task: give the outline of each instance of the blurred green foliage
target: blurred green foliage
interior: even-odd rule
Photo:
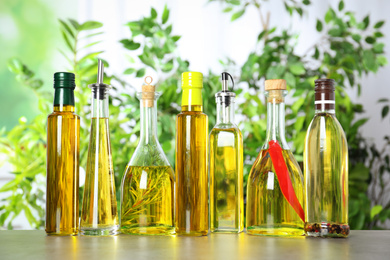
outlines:
[[[306,131],[314,115],[314,80],[321,77],[333,78],[337,81],[336,107],[338,118],[346,133],[349,145],[350,163],[349,185],[350,199],[349,208],[350,222],[352,229],[378,228],[377,224],[390,218],[390,205],[385,205],[386,183],[384,176],[389,170],[389,137],[380,151],[360,134],[360,128],[367,122],[367,118],[357,120],[357,115],[364,112],[362,105],[352,102],[345,90],[351,89],[360,95],[361,88],[360,81],[363,75],[376,72],[388,62],[383,54],[384,45],[381,41],[383,20],[370,26],[370,16],[358,22],[353,12],[344,11],[344,4],[341,0],[336,11],[331,8],[313,25],[322,36],[302,57],[295,54],[298,35],[281,28],[269,28],[269,14],[264,18],[262,11],[263,0],[247,1],[224,0],[224,12],[231,13],[231,21],[238,19],[250,8],[256,8],[260,16],[263,30],[259,33],[255,48],[249,55],[244,65],[239,68],[240,75],[235,75],[241,89],[236,92],[239,100],[246,100],[238,104],[237,113],[242,119],[239,124],[244,136],[245,170],[244,182],[265,138],[266,124],[266,109],[262,89],[265,79],[280,78],[286,79],[293,104],[286,106],[286,134],[297,160],[301,162]],[[33,228],[42,228],[44,221],[44,179],[45,173],[46,115],[51,112],[52,94],[42,90],[42,83],[21,61],[13,59],[8,64],[22,84],[34,90],[39,101],[39,108],[42,113],[31,122],[21,120],[20,124],[10,131],[1,130],[0,152],[5,155],[5,160],[12,164],[16,178],[1,188],[0,192],[9,192],[13,194],[5,199],[6,205],[0,207],[0,224],[12,229],[12,220],[23,211]],[[190,63],[179,56],[177,46],[180,36],[172,34],[172,26],[169,22],[169,10],[166,6],[160,16],[153,7],[149,15],[139,20],[126,23],[132,37],[120,40],[131,58],[128,67],[123,73],[143,78],[149,70],[158,75],[158,91],[164,93],[158,101],[159,139],[172,165],[174,164],[175,116],[179,113],[181,96],[180,85],[181,73],[190,69]],[[85,167],[88,146],[90,90],[86,86],[96,80],[96,58],[101,52],[86,52],[91,46],[100,43],[93,41],[87,46],[78,46],[84,37],[92,38],[100,33],[101,23],[91,21],[80,24],[74,20],[70,19],[66,21],[60,20],[62,34],[67,47],[63,53],[77,77],[76,110],[81,117],[80,166]],[[106,75],[104,82],[118,87],[111,90],[110,109],[110,125],[116,187],[119,194],[120,180],[138,140],[130,141],[131,136],[139,136],[139,103],[135,96],[136,89],[128,85],[117,75]],[[214,94],[220,89],[219,76],[210,71],[204,78],[204,112],[209,115],[211,129],[215,123],[215,107]],[[310,1],[284,0],[286,11],[289,15],[302,15]],[[228,68],[239,67],[230,59],[223,63]],[[379,192],[369,191],[369,186]],[[381,111],[384,117],[389,113]],[[84,49],[81,56],[79,49]],[[105,66],[110,66],[105,60]]]

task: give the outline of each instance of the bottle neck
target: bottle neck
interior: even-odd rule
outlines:
[[[74,89],[72,88],[55,88],[53,106],[54,104],[54,111],[59,112],[74,112],[75,101],[74,100]]]
[[[108,93],[108,88],[105,88],[93,87],[92,90],[91,112],[91,117],[94,118],[109,118],[109,114]]]
[[[217,100],[217,121],[216,123],[217,125],[222,124],[230,125],[234,124],[234,117],[235,113],[234,108],[234,101],[227,104],[222,102],[218,102]]]
[[[148,102],[144,102],[143,98],[140,100],[141,116],[141,120],[140,140],[139,145],[144,145],[149,144],[158,143],[157,132],[157,101],[156,99],[152,100],[148,100]]]
[[[335,114],[335,92],[328,89],[320,89],[315,91],[315,113],[318,114],[326,113],[331,114]]]
[[[278,141],[280,145],[283,149],[289,149],[288,145],[285,138],[285,106],[284,99],[276,101],[268,100],[267,105],[267,122],[266,141],[264,145],[263,149],[268,149],[269,145],[268,146],[269,141],[274,140]]]
[[[185,111],[198,111],[202,111],[203,107],[202,99],[201,88],[183,88],[182,95],[182,110]]]

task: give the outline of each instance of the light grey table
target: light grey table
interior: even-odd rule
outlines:
[[[390,231],[352,231],[350,237],[346,239],[296,238],[284,238],[251,236],[244,233],[238,235],[226,234],[212,234],[206,237],[155,237],[120,235],[113,237],[47,237],[44,231],[0,231],[0,260],[17,259],[23,260],[32,259],[86,259],[90,260],[99,259],[221,259],[282,259],[286,260],[293,259],[328,259],[332,260],[341,259],[390,259]]]

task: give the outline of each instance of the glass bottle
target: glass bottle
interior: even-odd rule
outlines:
[[[238,233],[242,231],[244,227],[244,212],[243,189],[243,141],[241,132],[234,122],[234,113],[235,93],[228,90],[228,81],[229,73],[224,72],[222,75],[222,91],[215,94],[217,107],[217,122],[210,134],[210,225],[211,232],[221,232]]]
[[[84,193],[81,215],[80,225],[81,235],[96,236],[113,235],[117,234],[118,227],[117,206],[115,188],[115,178],[113,168],[109,127],[108,91],[112,86],[103,83],[103,76],[104,66],[101,60],[98,61],[98,76],[97,83],[89,85],[92,91],[91,112],[92,120],[91,118],[90,138],[88,152]]]
[[[305,140],[304,159],[306,202],[306,211],[305,233],[309,236],[338,237],[347,237],[350,230],[348,223],[348,148],[346,138],[343,130],[335,115],[335,81],[331,79],[320,79],[315,81],[315,115],[308,129]]]
[[[54,111],[48,116],[47,137],[47,180],[46,203],[46,233],[49,235],[77,235],[79,227],[79,205],[78,201],[79,197],[79,146],[80,118],[75,113],[74,91],[75,87],[75,74],[66,72],[58,72],[54,74],[54,87],[55,91],[54,100]]]
[[[247,194],[247,232],[252,235],[289,236],[296,236],[303,235],[304,217],[303,206],[304,198],[303,177],[299,166],[289,148],[285,139],[285,109],[284,98],[287,92],[285,80],[275,79],[277,80],[265,80],[265,86],[267,101],[267,127],[266,140],[250,172],[248,181]]]
[[[208,190],[208,119],[207,115],[203,113],[202,98],[201,91],[203,87],[203,77],[201,73],[197,72],[186,72],[182,74],[182,112],[177,115],[176,134],[176,215],[175,230],[178,235],[200,236],[209,234]]]
[[[121,189],[121,233],[141,235],[170,235],[174,233],[174,172],[157,138],[157,100],[161,94],[155,91],[155,86],[151,85],[152,78],[147,76],[145,80],[146,85],[142,85],[142,92],[136,93],[140,101],[141,119],[141,124],[140,139],[137,147],[130,161],[127,166],[122,180]],[[150,82],[146,81],[149,78]]]

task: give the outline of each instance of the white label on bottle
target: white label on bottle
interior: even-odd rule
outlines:
[[[274,173],[270,171],[269,173],[268,171],[267,187],[268,190],[274,190]]]
[[[141,177],[140,180],[140,189],[146,189],[147,187],[147,173],[146,171],[142,171]]]

